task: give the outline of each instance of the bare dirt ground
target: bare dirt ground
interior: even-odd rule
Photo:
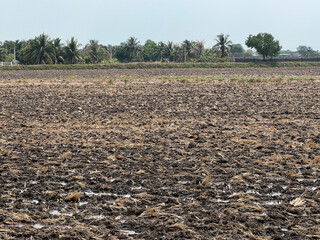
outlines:
[[[209,76],[213,75],[234,76],[278,76],[282,75],[289,76],[320,76],[320,67],[284,67],[280,68],[203,68],[175,69],[110,69],[88,70],[39,70],[35,71],[31,70],[0,70],[0,79],[33,78],[64,78],[69,76],[82,77],[88,77],[92,78],[97,77],[119,77],[124,76],[141,77],[164,76]]]
[[[5,79],[0,83],[0,239],[298,239],[320,239],[320,82],[316,80],[272,82],[242,82],[218,81],[193,83],[171,82],[99,82],[78,80],[58,81],[47,79],[22,81]]]

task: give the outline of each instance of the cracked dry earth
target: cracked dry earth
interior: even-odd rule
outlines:
[[[320,86],[319,82],[243,83],[231,83],[223,82],[194,84],[170,83],[101,84],[81,83],[75,80],[69,83],[46,81],[40,84],[11,82],[2,82],[0,93],[0,239],[268,239],[320,239],[320,234]]]

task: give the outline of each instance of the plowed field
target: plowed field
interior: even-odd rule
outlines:
[[[214,75],[231,76],[277,76],[281,75],[286,76],[320,76],[320,67],[284,67],[280,68],[201,68],[171,69],[107,69],[85,70],[39,70],[35,71],[31,70],[0,70],[0,79],[35,78],[64,78],[70,76],[91,78],[98,77],[119,77],[123,76],[142,77],[165,76],[210,76]]]
[[[69,80],[40,79],[18,80],[22,77],[55,77],[44,71],[34,72],[32,76],[26,71],[19,71],[18,75],[5,76],[0,86],[0,238],[5,239],[300,239],[320,239],[320,84],[318,80],[266,82],[243,82],[221,81],[186,83],[178,81],[172,82],[150,81],[120,82]],[[93,70],[91,75],[71,73],[70,76],[97,77]],[[135,70],[129,74],[139,77]]]

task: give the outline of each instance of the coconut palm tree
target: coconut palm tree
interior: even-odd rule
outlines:
[[[174,48],[172,55],[173,55],[173,59],[175,62],[179,62],[183,61],[184,57],[183,58],[184,53],[183,55],[183,49],[181,45],[182,44],[176,43],[173,46],[173,50]]]
[[[4,61],[6,57],[6,52],[4,48],[0,47],[0,61]]]
[[[159,58],[160,62],[162,62],[164,57],[165,57],[166,51],[166,44],[163,42],[159,42],[157,46],[158,46],[158,54],[157,54]]]
[[[204,47],[205,42],[203,41],[197,41],[195,42],[194,42],[192,50],[193,55],[196,59],[200,59],[198,58],[202,55],[200,54],[203,54],[205,50],[205,45]]]
[[[110,58],[110,57],[109,53],[107,49],[109,47],[99,44],[98,40],[89,40],[89,42],[85,47],[84,49],[85,59],[87,61],[94,64],[99,63]]]
[[[217,38],[215,39],[217,42],[213,47],[214,51],[220,53],[221,53],[221,58],[223,58],[229,55],[231,51],[232,43],[229,39],[228,41],[229,35],[225,35],[221,33],[222,34],[217,35]]]
[[[193,46],[194,42],[192,41],[186,40],[182,43],[182,47],[185,55],[185,60],[188,60],[186,59],[191,57],[191,53]]]
[[[61,39],[59,38],[57,38],[53,40],[53,44],[55,51],[55,56],[56,60],[55,63],[62,63],[64,61],[63,54],[63,44],[61,43]]]
[[[136,60],[138,57],[138,53],[140,50],[139,42],[137,38],[135,37],[130,37],[125,43],[125,47],[126,53],[128,57],[128,60],[131,61]]]
[[[91,63],[97,63],[99,60],[99,54],[100,46],[98,40],[89,40],[89,45],[88,43],[85,47],[85,52],[90,59]]]
[[[81,46],[73,36],[70,41],[67,41],[67,45],[64,49],[65,54],[65,58],[66,62],[70,64],[74,64],[81,60],[81,58],[79,48]]]
[[[173,42],[171,41],[169,41],[166,46],[165,53],[166,57],[170,59],[168,60],[171,61],[173,60],[174,46]]]
[[[88,58],[89,56],[89,62],[92,63],[99,63],[103,61],[104,60],[109,59],[109,52],[107,51],[107,47],[99,44],[98,40],[90,40],[88,44],[85,46],[84,51],[85,54]]]
[[[42,34],[41,35],[30,41],[25,50],[23,59],[24,58],[26,62],[28,62],[32,64],[51,64],[55,62],[56,60],[55,48],[54,47],[51,40],[48,36],[49,35]]]

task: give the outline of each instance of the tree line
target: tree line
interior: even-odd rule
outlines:
[[[227,61],[234,57],[249,57],[253,56],[254,50],[265,59],[268,57],[275,57],[280,54],[281,48],[279,41],[274,39],[272,35],[268,33],[260,33],[256,35],[249,35],[245,43],[249,49],[245,50],[241,44],[233,44],[228,35],[222,34],[217,35],[215,39],[216,44],[209,48],[205,48],[205,41],[198,41],[186,40],[181,43],[165,42],[156,42],[148,39],[144,44],[140,43],[137,38],[131,37],[126,41],[114,46],[101,44],[96,40],[90,40],[87,44],[82,47],[74,37],[64,43],[58,38],[51,38],[45,34],[41,34],[33,39],[25,41],[8,41],[0,42],[0,61],[13,61],[14,48],[16,52],[16,60],[23,64],[70,64],[83,63],[90,64],[112,62],[204,62]],[[299,45],[298,50],[301,54],[309,57],[314,56],[318,56],[319,52],[313,50],[309,47]]]

